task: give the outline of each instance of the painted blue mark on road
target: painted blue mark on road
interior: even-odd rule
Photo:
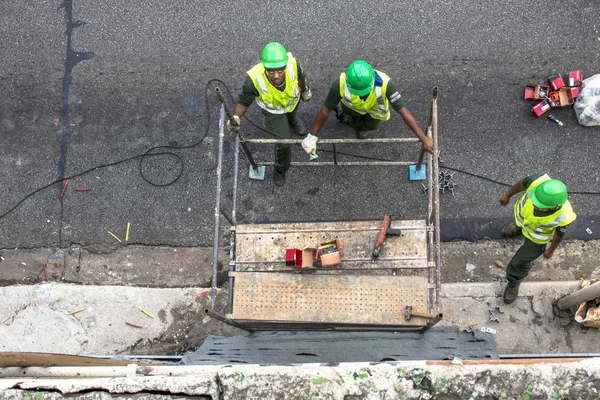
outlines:
[[[184,106],[191,114],[192,115],[198,115],[199,113],[199,106],[197,98],[194,96],[182,96],[181,101]]]

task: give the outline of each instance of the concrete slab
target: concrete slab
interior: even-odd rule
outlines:
[[[444,317],[438,326],[455,326],[462,330],[479,330],[484,327],[494,329],[497,348],[499,354],[538,354],[561,353],[600,353],[600,344],[597,340],[598,330],[583,330],[579,324],[573,321],[569,326],[565,327],[560,319],[553,314],[552,303],[554,299],[574,292],[582,286],[580,281],[569,282],[526,282],[522,284],[517,300],[511,305],[503,304],[502,297],[504,285],[499,283],[468,283],[444,284],[442,288],[441,307]]]
[[[217,330],[230,335],[234,329],[216,322],[205,316],[203,309],[210,305],[209,289],[194,288],[184,289],[161,289],[115,286],[83,286],[55,283],[46,283],[39,285],[0,287],[0,298],[3,305],[0,311],[0,335],[3,339],[0,345],[1,351],[40,352],[72,354],[113,355],[123,353],[143,353],[151,348],[164,354],[182,352],[195,347],[204,340],[200,332]],[[218,303],[222,304],[223,296],[219,292]],[[148,316],[139,307],[153,316]]]

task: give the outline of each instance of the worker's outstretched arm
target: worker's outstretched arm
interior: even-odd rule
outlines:
[[[327,120],[332,110],[328,108],[325,106],[323,106],[317,115],[313,124],[313,126],[311,132],[314,136],[318,136],[321,129],[323,127]]]
[[[249,108],[239,103],[235,105],[234,111],[234,115],[240,117],[238,118],[242,118],[244,116],[248,109]]]
[[[433,142],[432,138],[426,136],[419,125],[414,117],[406,107],[401,107],[398,111],[406,125],[414,132],[421,142],[425,151],[433,154]]]
[[[507,205],[509,202],[511,197],[516,194],[526,190],[526,188],[523,183],[523,180],[519,180],[518,182],[514,184],[511,188],[502,195],[499,200],[501,205]]]

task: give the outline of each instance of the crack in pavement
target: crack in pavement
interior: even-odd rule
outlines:
[[[29,308],[31,304],[28,304],[26,305],[16,309],[13,311],[13,315],[2,322],[3,325],[9,326],[13,323],[15,319],[18,315],[19,314]],[[5,322],[9,321],[10,320],[9,324]]]
[[[66,31],[65,33],[67,38],[66,49],[65,72],[63,78],[63,93],[61,109],[62,113],[61,128],[60,154],[57,164],[58,180],[63,180],[65,176],[66,162],[70,141],[71,133],[69,129],[69,94],[72,77],[72,70],[78,63],[85,60],[89,60],[94,57],[94,52],[77,52],[72,50],[72,42],[73,30],[78,27],[85,24],[80,21],[73,21],[73,0],[63,0],[60,7],[64,9],[64,17],[66,24]],[[62,240],[64,209],[63,197],[59,196],[60,208],[60,222],[58,236],[58,242],[62,247]],[[62,191],[64,187],[62,183],[57,183],[57,190]]]

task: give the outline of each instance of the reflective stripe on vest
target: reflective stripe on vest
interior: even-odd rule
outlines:
[[[258,80],[260,90],[263,94],[267,94],[269,93],[264,74],[262,74],[257,77],[257,82]],[[294,69],[294,67],[288,61],[287,67],[287,71],[290,77],[292,82],[296,80],[296,75]],[[286,78],[287,80],[287,75]]]
[[[368,113],[373,118],[381,120],[389,120],[390,116],[388,101],[386,96],[387,84],[390,79],[387,75],[379,71],[375,71],[382,79],[382,86],[375,86],[375,90],[370,93],[366,100],[362,100],[359,96],[353,95],[349,90],[346,83],[346,76],[344,72],[340,76],[340,90],[341,102],[353,111],[363,115]]]
[[[247,72],[253,82],[255,87],[259,93],[258,97],[255,99],[257,104],[264,110],[273,114],[282,114],[293,111],[297,105],[300,99],[300,88],[298,83],[297,70],[297,64],[295,58],[288,52],[288,63],[286,66],[285,87],[283,91],[278,90],[265,76],[265,69],[263,65],[259,63]]]
[[[530,195],[532,190],[537,186],[543,182],[551,179],[548,174],[545,174],[533,182],[519,201],[515,203],[514,209],[514,213],[516,225],[522,228],[523,235],[538,244],[546,244],[552,240],[556,228],[570,224],[577,218],[572,208],[568,200],[559,210],[550,215],[542,217],[538,217],[534,215],[535,210]]]

